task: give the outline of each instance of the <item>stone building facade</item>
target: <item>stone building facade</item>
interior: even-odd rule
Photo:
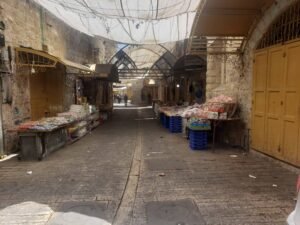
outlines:
[[[43,8],[37,4],[32,0],[2,0],[0,3],[0,20],[5,26],[3,33],[5,37],[5,47],[1,48],[1,53],[2,59],[11,72],[1,76],[3,93],[2,100],[2,124],[5,154],[17,150],[17,137],[15,129],[18,124],[31,118],[30,117],[29,69],[24,68],[20,71],[15,64],[14,48],[22,46],[39,50],[43,50],[54,56],[81,64],[96,63],[107,63],[111,56],[116,52],[117,46],[114,42],[98,37],[92,37],[82,33],[72,28]],[[70,83],[75,82],[75,77],[67,74],[66,101],[72,101],[71,97],[73,89]]]
[[[241,119],[241,123],[237,125],[225,125],[222,131],[221,129],[222,136],[218,137],[224,142],[233,145],[240,145],[248,148],[249,142],[251,142],[250,132],[251,126],[252,100],[252,89],[253,67],[254,53],[260,40],[268,30],[270,26],[276,19],[279,16],[290,6],[298,0],[281,0],[276,2],[267,10],[266,10],[260,20],[255,22],[252,29],[249,33],[243,54],[208,54],[207,59],[207,93],[207,99],[220,94],[225,94],[237,98],[239,105]]]

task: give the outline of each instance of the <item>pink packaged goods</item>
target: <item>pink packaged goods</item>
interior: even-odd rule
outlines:
[[[195,104],[191,106],[185,108],[181,107],[161,107],[160,110],[162,112],[167,112],[171,115],[180,115],[185,118],[194,118],[192,117],[207,119],[226,119],[231,116],[232,112],[234,112],[236,107],[236,101],[232,98],[224,95],[220,95],[209,100],[204,104],[200,105],[199,104]]]
[[[209,100],[208,103],[235,103],[235,101],[231,97],[223,95],[222,95],[215,97]]]

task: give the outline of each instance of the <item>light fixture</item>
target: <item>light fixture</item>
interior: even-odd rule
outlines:
[[[151,79],[150,79],[148,84],[151,85],[155,85],[155,80]]]
[[[31,74],[35,74],[36,72],[35,68],[34,67],[34,62],[35,64],[34,59],[32,65],[31,70]]]
[[[176,87],[179,88],[180,88],[180,84],[177,84]]]
[[[92,64],[91,66],[90,64],[90,70],[95,71],[96,69],[96,64]]]

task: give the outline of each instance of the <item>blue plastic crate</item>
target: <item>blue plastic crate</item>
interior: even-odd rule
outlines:
[[[169,123],[169,128],[170,132],[175,133],[181,133],[182,131],[182,118],[179,116],[172,116],[171,118],[170,116]]]
[[[190,145],[189,147],[193,150],[206,150],[207,149],[207,145]]]
[[[201,139],[206,140],[208,135],[206,134],[195,134],[192,132],[190,132],[189,137],[191,138],[198,139],[203,140]],[[198,131],[201,132],[205,132],[203,131]]]
[[[160,121],[163,126],[164,122],[164,113],[160,113],[159,118],[160,116]]]
[[[207,147],[208,140],[208,136],[206,131],[196,131],[190,130],[189,133],[189,145],[192,150],[205,150]]]
[[[169,127],[169,123],[170,117],[165,115],[164,116],[164,127],[168,129]]]
[[[170,116],[170,121],[173,122],[178,122],[182,123],[182,118],[179,116],[172,116],[171,118]]]
[[[203,136],[205,137],[194,137],[190,136],[190,138],[191,142],[196,143],[207,143],[207,137]]]

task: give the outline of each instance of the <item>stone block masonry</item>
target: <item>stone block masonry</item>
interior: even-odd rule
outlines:
[[[226,130],[226,137],[221,137],[222,140],[235,145],[241,142],[240,140],[244,140],[244,135],[248,136],[248,129],[251,129],[252,96],[253,59],[255,50],[259,42],[269,27],[276,19],[283,12],[291,5],[297,1],[295,0],[286,0],[282,1],[276,1],[253,26],[254,28],[248,37],[248,38],[243,55],[233,55],[229,56],[223,55],[208,55],[207,60],[207,99],[220,94],[226,94],[237,98],[239,102],[241,119],[242,119],[242,125],[237,128],[228,127]],[[229,140],[227,137],[229,136],[233,137]],[[252,137],[246,137],[250,139]]]
[[[12,102],[2,102],[2,116],[4,136],[5,153],[14,152],[17,147],[17,137],[16,132],[11,132],[16,128],[17,124],[29,119],[31,114],[30,109],[29,77],[30,73],[28,69],[16,69],[14,55],[14,47],[22,46],[40,50],[44,50],[48,49],[49,54],[81,64],[96,63],[107,63],[111,57],[116,51],[117,47],[116,43],[99,37],[92,37],[82,33],[72,28],[41,7],[32,0],[2,0],[0,3],[0,21],[3,21],[5,25],[4,33],[6,41],[6,46],[0,51],[4,52],[5,60],[9,62],[8,55],[8,47],[11,47],[12,61],[10,62],[11,70],[11,75],[7,75],[9,82],[2,83],[9,86],[12,97]],[[65,99],[70,105],[73,98],[73,88],[70,88],[70,82],[74,82],[73,78],[65,83],[68,85]],[[65,108],[69,107],[65,104]]]

